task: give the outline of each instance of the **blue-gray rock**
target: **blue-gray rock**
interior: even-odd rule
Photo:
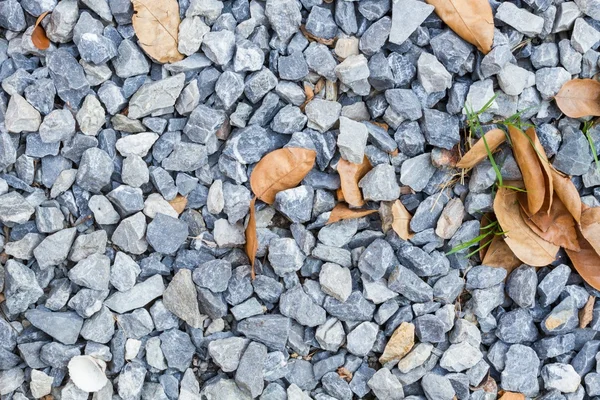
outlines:
[[[237,328],[238,332],[250,339],[263,343],[272,350],[284,351],[291,328],[291,320],[281,315],[273,314],[269,315],[259,316],[248,318],[238,323]]]
[[[47,67],[56,89],[58,96],[66,103],[70,105],[73,109],[77,109],[83,99],[88,93],[90,87],[82,67],[68,51],[64,49],[58,49],[49,53],[46,58]]]
[[[46,311],[42,309],[33,309],[25,312],[25,317],[32,325],[46,333],[63,344],[73,344],[76,342],[83,325],[83,319],[74,312],[56,312]]]
[[[326,313],[324,309],[313,301],[312,298],[305,293],[302,286],[298,285],[293,288],[288,290],[281,295],[280,300],[279,307],[282,314],[295,320],[302,325],[312,327],[314,327],[325,323],[326,317]]]
[[[505,343],[530,343],[536,341],[539,335],[531,314],[525,309],[522,308],[511,311],[505,313],[499,318],[498,327],[496,331],[496,336]]]
[[[158,213],[152,221],[148,224],[146,236],[148,243],[158,252],[166,254],[171,254],[176,252],[186,241],[188,234],[188,226],[186,222],[161,213]]]

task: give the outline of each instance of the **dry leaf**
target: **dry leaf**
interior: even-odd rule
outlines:
[[[510,392],[503,391],[498,393],[499,397],[499,400],[525,400],[525,395],[520,393]]]
[[[492,267],[503,268],[507,270],[507,276],[516,268],[522,264],[522,263],[516,256],[504,240],[503,236],[499,235],[495,235],[488,247],[487,245],[485,255],[482,260],[482,264]]]
[[[491,49],[494,36],[494,25],[492,9],[488,0],[426,0],[427,3],[435,6],[435,12],[456,34],[466,41],[476,46],[482,53],[487,54]]]
[[[460,160],[456,165],[457,168],[463,168],[468,169],[472,168],[480,162],[488,157],[488,153],[483,138],[480,138]],[[500,129],[494,129],[487,132],[484,136],[490,152],[494,152],[500,145],[506,141],[506,133]]]
[[[5,295],[4,297],[3,293],[0,293],[0,303],[2,303],[5,299]]]
[[[315,85],[314,89],[313,96],[319,94],[325,87],[325,80],[322,76],[317,82]]]
[[[350,382],[352,379],[353,375],[351,371],[344,367],[341,367],[337,369],[337,372],[340,377],[348,382]]]
[[[578,191],[572,181],[567,177],[561,174],[553,168],[551,168],[551,172],[554,191],[556,195],[562,202],[569,211],[577,223],[581,223],[582,205]]]
[[[496,221],[495,214],[489,212],[482,215],[480,222],[480,229],[479,234],[481,235],[490,232],[482,228],[487,226]],[[483,260],[489,248],[489,245],[480,245],[479,254],[480,259]],[[487,237],[486,240],[490,240]]]
[[[394,231],[398,236],[404,240],[408,240],[414,236],[414,234],[410,233],[410,223],[412,216],[401,202],[400,200],[396,200],[392,206],[392,212],[393,218],[392,227]]]
[[[555,97],[557,105],[562,112],[569,117],[574,118],[578,118],[586,116],[600,116],[600,82],[593,79],[574,79],[565,83]]]
[[[516,127],[509,125],[509,134],[512,142],[513,152],[518,165],[521,171],[527,193],[528,203],[530,214],[535,214],[542,208],[546,194],[546,189],[544,177],[544,172],[540,164],[538,156],[530,141],[531,137]]]
[[[183,59],[184,57],[178,50],[178,30],[180,22],[179,7],[177,0],[131,0],[134,8],[134,14],[132,18],[132,22],[136,35],[143,50],[154,60],[160,63],[172,63]]]
[[[516,192],[501,186],[497,193],[494,202],[494,210],[499,223],[502,229],[505,233],[505,241],[515,255],[524,263],[533,266],[545,266],[551,263],[555,260],[559,247],[541,238],[534,232],[529,227],[522,218]]]
[[[585,305],[579,312],[579,327],[584,328],[592,321],[593,317],[593,311],[595,300],[595,296],[589,296],[589,297]]]
[[[251,277],[253,281],[255,277],[255,261],[256,255],[258,248],[258,243],[256,223],[255,212],[255,204],[256,198],[253,198],[250,203],[248,223],[246,228],[245,233],[246,242],[244,247],[247,255],[250,261],[251,267]]]
[[[337,170],[340,177],[342,193],[345,201],[351,206],[356,207],[362,207],[365,203],[360,189],[358,186],[358,182],[373,168],[365,155],[362,164],[355,164],[341,158],[337,166]]]
[[[556,245],[576,251],[580,250],[577,238],[577,232],[574,219],[560,200],[555,198],[549,213],[546,213],[541,211],[532,216],[528,212],[520,201],[522,216],[525,222],[535,233],[543,239]],[[518,193],[518,199],[525,198],[524,193]],[[542,224],[538,223],[541,219]]]
[[[253,191],[257,198],[271,205],[275,200],[275,196],[278,192],[295,187],[300,183],[312,168],[316,157],[316,151],[302,148],[282,148],[269,153],[258,162],[253,171],[250,178],[250,184]]]
[[[580,229],[583,236],[585,238],[598,254],[600,254],[600,207],[594,207],[592,208],[588,208],[583,211],[581,216],[581,220]]]
[[[364,216],[372,214],[377,212],[378,210],[352,209],[351,209],[346,205],[342,203],[338,203],[331,212],[330,216],[326,224],[331,224],[343,220],[360,218]]]
[[[553,203],[553,199],[554,191],[553,187],[552,168],[544,149],[539,140],[534,127],[529,127],[526,132],[531,141],[530,144],[533,143],[535,152],[538,158],[544,176],[545,194],[544,201],[541,210],[549,213]]]
[[[50,44],[50,41],[46,35],[45,30],[40,24],[45,17],[49,12],[48,10],[40,15],[37,19],[33,30],[31,34],[31,40],[35,47],[41,50],[45,50],[49,48]]]
[[[580,231],[578,231],[578,239],[581,250],[578,252],[566,249],[566,252],[580,276],[591,286],[600,291],[600,257],[586,239],[582,236]]]
[[[169,203],[178,214],[180,214],[184,211],[187,204],[187,198],[178,194],[173,200],[169,201]]]
[[[336,191],[336,197],[339,202],[343,202],[345,201],[342,189],[340,188],[339,187]]]

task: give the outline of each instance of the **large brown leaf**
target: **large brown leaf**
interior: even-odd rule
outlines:
[[[275,196],[278,192],[295,187],[300,183],[312,168],[316,157],[316,151],[302,148],[283,148],[274,151],[268,154],[259,161],[255,167],[250,178],[250,185],[255,195],[261,200],[271,205],[275,200]]]
[[[178,61],[183,59],[183,55],[178,50],[178,30],[180,22],[179,7],[177,0],[131,0],[134,8],[134,14],[132,18],[132,22],[136,35],[143,50],[155,61],[161,63],[169,63]]]
[[[36,48],[41,49],[39,50],[44,50],[48,49],[50,45],[50,41],[46,35],[44,28],[40,24],[49,12],[47,11],[40,15],[37,19],[32,32],[31,37],[32,42]]]
[[[245,233],[246,242],[244,247],[251,264],[251,277],[253,281],[255,277],[255,267],[254,269],[256,255],[258,248],[258,243],[256,223],[255,212],[255,204],[256,198],[253,198],[250,203],[248,223],[246,228]]]
[[[505,233],[505,241],[517,258],[526,264],[533,266],[546,266],[555,260],[559,247],[541,238],[534,232],[529,227],[523,219],[520,211],[520,207],[517,197],[517,192],[511,190],[505,187],[500,187],[497,193],[494,202],[494,210],[499,223],[502,229]]]
[[[392,228],[400,238],[404,240],[408,240],[414,236],[414,234],[410,232],[410,223],[412,216],[401,202],[400,200],[396,200],[392,206],[392,215],[393,217]]]
[[[523,263],[518,259],[510,248],[506,243],[501,235],[495,235],[488,247],[487,245],[485,255],[482,260],[482,264],[488,266],[506,269],[509,275],[514,269]]]
[[[484,135],[485,141],[482,138],[478,140],[456,165],[457,168],[463,168],[468,169],[472,168],[484,159],[488,157],[488,154],[486,146],[486,141],[490,152],[494,152],[500,145],[506,141],[506,133],[500,129],[494,129],[489,131]]]
[[[512,142],[513,152],[522,174],[525,187],[527,191],[528,204],[530,213],[535,214],[541,209],[544,204],[544,200],[546,197],[546,188],[543,170],[539,158],[533,145],[534,141],[529,135],[529,131],[525,133],[513,125],[509,125],[509,134]]]
[[[585,238],[598,254],[600,254],[600,207],[595,207],[591,208],[588,208],[583,211],[581,217],[581,222],[580,226],[581,232],[584,238]]]
[[[343,220],[360,218],[364,216],[372,214],[377,212],[378,210],[352,209],[350,209],[347,205],[342,203],[338,203],[331,212],[330,216],[326,224],[331,224]]]
[[[528,212],[521,202],[521,208],[522,216],[526,224],[539,236],[543,239],[559,246],[576,251],[580,250],[577,238],[576,224],[573,218],[560,199],[555,199],[549,213],[546,213],[541,211],[532,216]],[[544,224],[539,224],[540,219]]]
[[[562,202],[569,211],[577,223],[581,222],[582,206],[579,194],[577,189],[571,180],[567,177],[561,174],[552,167],[551,170],[554,191],[556,195]]]
[[[586,116],[600,116],[600,82],[593,79],[574,79],[565,83],[555,97],[556,102],[560,110],[566,115],[572,118],[578,118]]]
[[[371,164],[365,156],[361,164],[352,163],[341,158],[337,166],[337,170],[340,177],[342,193],[345,201],[351,206],[356,207],[362,207],[365,203],[360,188],[358,187],[358,183],[372,168]]]
[[[426,0],[426,2],[434,6],[436,14],[458,35],[466,41],[476,46],[482,53],[487,54],[491,49],[493,43],[494,33],[494,25],[492,9],[488,0]]]
[[[580,231],[578,231],[578,239],[581,250],[578,252],[566,249],[566,252],[580,276],[591,286],[600,291],[600,257],[598,254],[586,239],[582,236]]]

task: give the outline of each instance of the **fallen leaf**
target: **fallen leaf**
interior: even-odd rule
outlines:
[[[342,194],[345,200],[350,206],[357,207],[362,207],[365,203],[360,189],[358,186],[358,182],[373,168],[365,155],[362,164],[352,163],[340,157],[337,167],[337,170],[340,177]]]
[[[580,231],[578,231],[578,240],[580,248],[579,253],[565,248],[566,252],[580,276],[591,286],[600,291],[600,257],[586,239],[582,236]]]
[[[404,240],[408,240],[414,236],[414,234],[410,232],[410,223],[412,216],[401,202],[400,200],[396,200],[392,206],[392,212],[393,218],[392,227],[394,231],[398,236]]]
[[[342,189],[340,188],[339,187],[336,191],[336,197],[339,202],[343,202],[345,201]]]
[[[351,209],[346,205],[342,203],[338,203],[331,212],[330,216],[326,224],[331,224],[343,220],[360,218],[364,216],[372,214],[377,212],[379,210]]]
[[[500,145],[506,141],[506,133],[500,129],[494,129],[489,131],[484,135],[485,141],[481,137],[460,160],[456,165],[457,168],[461,168],[468,169],[472,168],[480,162],[488,157],[488,153],[485,144],[486,141],[490,152],[494,152]]]
[[[46,35],[45,30],[40,24],[45,17],[49,12],[48,10],[40,15],[37,19],[33,30],[31,34],[31,40],[35,47],[41,50],[45,50],[49,48],[50,44],[50,41]]]
[[[544,172],[531,140],[532,138],[526,133],[512,125],[509,125],[509,133],[512,143],[513,152],[518,165],[522,174],[525,187],[527,191],[528,205],[530,214],[535,214],[542,208],[546,194],[546,187],[544,177]]]
[[[551,172],[553,181],[553,186],[556,196],[560,199],[571,214],[577,223],[581,223],[582,205],[578,190],[570,179],[557,171],[553,168],[551,168]]]
[[[505,241],[517,258],[526,264],[533,266],[545,266],[551,263],[555,260],[559,247],[539,237],[525,222],[520,211],[520,207],[517,197],[517,192],[504,187],[500,187],[494,200],[494,210],[499,223],[502,229],[505,233]]]
[[[187,198],[178,194],[173,200],[169,201],[169,203],[178,214],[180,214],[184,211],[187,204]]]
[[[319,94],[325,87],[325,80],[322,76],[317,82],[315,85],[314,89],[313,96]]]
[[[183,59],[184,57],[178,50],[178,30],[180,22],[179,6],[177,0],[131,0],[134,8],[134,14],[132,18],[132,22],[136,35],[143,50],[155,61],[161,63],[172,63]]]
[[[344,367],[341,367],[337,369],[337,372],[340,377],[348,382],[350,382],[352,379],[353,375],[351,371]]]
[[[488,0],[426,0],[427,3],[435,6],[435,12],[456,34],[466,41],[476,46],[482,53],[487,54],[491,49],[494,36],[494,23],[492,9]]]
[[[258,243],[256,223],[255,212],[255,205],[256,197],[250,201],[248,224],[246,228],[245,233],[246,242],[244,248],[247,255],[249,259],[251,266],[251,277],[253,281],[255,278],[255,261],[256,255],[258,248]]]
[[[5,300],[5,296],[1,293],[0,294],[0,303],[1,303]]]
[[[510,392],[503,391],[498,393],[499,397],[499,400],[525,400],[525,395],[520,393]]]
[[[482,215],[480,222],[480,229],[479,234],[482,235],[490,231],[481,228],[486,227],[496,221],[497,221],[494,214],[489,212]],[[491,241],[489,245],[480,245],[479,254],[480,259],[483,260],[491,244]],[[489,237],[483,240],[489,240]]]
[[[580,250],[577,238],[577,232],[575,222],[573,218],[564,205],[559,199],[555,199],[552,205],[549,213],[541,211],[532,216],[528,212],[526,207],[520,202],[521,209],[523,219],[530,229],[543,239],[556,245],[576,251]],[[526,198],[523,193],[519,193],[517,198]],[[542,221],[541,225],[538,221]]]
[[[510,248],[506,243],[502,235],[495,235],[489,246],[485,246],[487,250],[483,259],[482,260],[482,264],[487,266],[506,269],[508,275],[516,268],[523,263],[518,259]]]
[[[383,233],[387,233],[392,227],[393,220],[392,207],[394,203],[390,201],[381,201],[380,204],[379,211],[381,222],[381,228]]]
[[[283,148],[274,151],[263,157],[256,165],[250,177],[250,184],[253,191],[257,198],[271,205],[275,200],[275,196],[278,192],[295,187],[299,184],[313,167],[314,162],[316,158],[316,151],[302,148]]]
[[[553,199],[554,191],[553,187],[552,168],[544,149],[540,142],[535,130],[535,128],[531,127],[527,129],[526,134],[530,139],[534,146],[534,149],[539,161],[544,177],[545,193],[544,202],[541,208],[542,211],[549,213],[553,203]]]
[[[387,343],[383,353],[378,360],[382,365],[392,361],[399,360],[406,356],[414,346],[415,336],[415,325],[409,322],[402,322],[400,326],[395,330]]]
[[[600,83],[594,79],[574,79],[565,83],[555,97],[557,105],[562,112],[569,117],[574,118],[578,118],[586,116],[600,116]]]
[[[595,296],[589,296],[589,297],[585,305],[579,312],[579,328],[585,328],[592,321],[593,317],[593,310],[595,302]]]
[[[592,207],[584,210],[581,215],[581,219],[580,228],[582,235],[594,249],[600,255],[600,207]]]

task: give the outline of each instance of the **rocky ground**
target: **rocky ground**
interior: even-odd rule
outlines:
[[[598,292],[585,283],[561,252],[554,264],[538,269],[523,264],[507,276],[507,269],[482,266],[474,247],[456,252],[451,250],[479,235],[481,214],[492,210],[497,175],[487,159],[466,175],[454,167],[459,149],[465,149],[466,108],[477,111],[493,99],[479,119],[485,124],[519,115],[524,123],[532,123],[555,168],[572,176],[585,204],[600,207],[600,176],[581,121],[563,117],[551,98],[571,78],[592,78],[599,72],[600,0],[490,0],[496,28],[492,50],[486,56],[447,27],[426,3],[416,0],[334,0],[179,0],[178,61],[164,64],[149,59],[132,25],[133,9],[130,0],[6,0],[0,2],[1,119],[0,132],[0,250],[0,398],[5,399],[135,399],[348,399],[352,398],[458,400],[504,397],[578,400],[600,396],[599,340],[600,308],[583,309]],[[273,205],[256,202],[258,245],[255,280],[243,246],[252,192],[248,181],[256,163],[268,153],[287,146],[316,150],[316,164],[299,186],[278,192]],[[339,159],[360,164],[365,156],[374,167],[359,182],[367,207],[381,212],[326,225],[337,199]],[[398,198],[412,215],[410,240],[401,240],[386,222],[385,210]],[[507,144],[494,156],[506,180],[522,176]],[[49,11],[41,23],[51,45],[42,51],[32,41],[36,18]],[[600,148],[600,128],[586,131],[596,149]]]

